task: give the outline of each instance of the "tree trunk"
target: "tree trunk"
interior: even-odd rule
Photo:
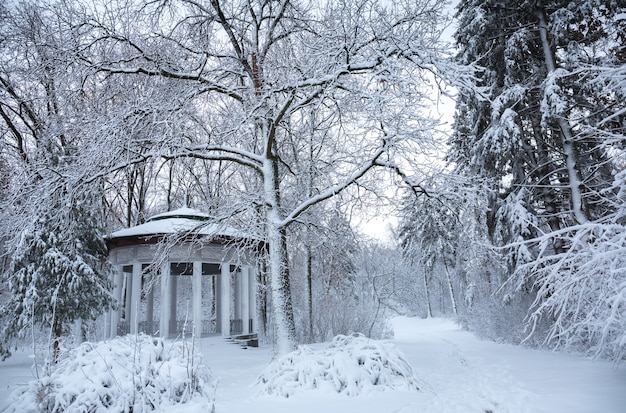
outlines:
[[[286,240],[286,232],[280,216],[280,192],[277,179],[278,175],[278,160],[271,157],[265,160],[264,175],[264,187],[267,204],[267,241],[269,245],[270,269],[270,280],[274,321],[274,328],[278,354],[286,354],[296,348],[295,325],[291,297]]]
[[[426,271],[423,271],[423,279],[425,290],[427,309],[427,318],[431,318],[432,316],[431,299],[430,301],[429,286],[428,279]]]
[[[60,323],[59,323],[55,320],[53,324],[53,332],[54,336],[53,345],[53,361],[55,364],[59,361],[60,353],[60,343],[62,335],[62,329]]]
[[[309,241],[307,239],[306,252],[306,268],[307,288],[308,314],[308,337],[311,342],[314,338],[313,333],[313,305],[312,282],[312,254],[311,247],[312,246],[308,245]]]
[[[578,166],[577,155],[577,151],[575,147],[573,133],[569,121],[561,116],[557,116],[556,119],[562,139],[563,151],[565,157],[568,176],[568,181],[573,212],[574,217],[579,224],[588,223],[588,217],[584,207],[582,175]],[[552,73],[557,69],[554,54],[548,38],[548,28],[545,10],[541,1],[539,1],[535,12],[539,22],[539,30],[545,62],[548,73]]]
[[[538,184],[543,188],[541,191],[547,221],[550,228],[553,232],[558,232],[561,228],[561,223],[559,215],[560,211],[557,199],[556,191],[550,183],[550,177],[554,172],[550,166],[551,160],[545,145],[539,119],[535,116],[532,116],[531,121],[537,149],[537,157],[535,161],[535,167],[539,172],[540,179]],[[559,254],[564,252],[563,241],[560,237],[554,237],[552,243],[555,254]]]
[[[447,263],[445,261],[443,262],[446,274],[446,280],[448,289],[450,296],[452,308],[455,317],[458,313],[457,305],[456,300],[454,295],[454,291]]]

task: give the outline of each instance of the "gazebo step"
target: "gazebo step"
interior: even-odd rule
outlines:
[[[228,338],[231,342],[241,345],[243,349],[244,348],[251,347],[258,347],[259,343],[258,342],[258,337],[257,333],[252,333],[250,334],[241,334],[232,336]]]

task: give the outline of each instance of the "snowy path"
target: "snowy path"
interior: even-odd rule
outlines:
[[[253,382],[271,359],[271,349],[267,347],[242,349],[219,338],[202,339],[202,348],[205,362],[219,380],[216,398],[216,411],[232,413],[265,412],[280,413],[284,412],[315,413],[349,412],[370,413],[388,412],[405,413],[413,412],[432,413],[472,412],[481,413],[549,413],[626,413],[626,367],[615,368],[609,363],[591,361],[570,355],[525,349],[521,347],[480,341],[471,334],[460,330],[453,322],[440,319],[426,320],[403,318],[393,320],[395,335],[394,342],[414,368],[422,383],[420,392],[387,391],[373,392],[356,397],[349,397],[318,391],[310,391],[285,399],[269,396],[257,397]],[[24,383],[31,375],[29,357],[24,352],[0,364],[0,410],[7,405],[10,391],[19,383]]]
[[[522,347],[478,340],[473,334],[462,331],[452,322],[440,319],[422,320],[399,318],[394,320],[395,342],[416,368],[422,372],[436,392],[435,401],[443,403],[427,411],[438,412],[457,412],[478,411],[490,409],[494,412],[565,413],[626,413],[626,369],[624,365],[617,369],[611,363],[589,360],[572,355],[527,349]]]
[[[217,410],[232,413],[257,412],[373,412],[391,412],[404,413],[415,412],[450,413],[454,412],[533,413],[626,413],[626,366],[615,369],[610,363],[587,360],[576,356],[529,349],[479,340],[470,333],[462,331],[451,321],[439,319],[423,320],[397,317],[394,321],[395,337],[393,341],[404,354],[417,372],[423,383],[422,393],[393,392],[375,393],[354,398],[318,392],[298,395],[290,399],[278,399],[270,397],[254,398],[254,388],[250,386],[270,358],[270,348],[240,350],[234,345],[221,342],[205,342],[203,352],[215,375],[221,378],[217,394]]]

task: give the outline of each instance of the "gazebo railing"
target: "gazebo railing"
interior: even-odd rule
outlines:
[[[241,319],[232,319],[234,320],[230,320],[230,334],[241,334],[243,331],[243,320]]]
[[[202,334],[212,334],[217,333],[217,326],[215,318],[210,320],[203,320],[202,323]]]
[[[130,333],[130,323],[126,321],[119,321],[117,327],[117,335],[120,336],[124,336]]]
[[[201,329],[201,334],[205,335],[206,334],[212,334],[217,333],[217,325],[215,319],[208,320],[202,320]],[[182,333],[184,328],[186,333],[190,334],[193,326],[193,322],[186,320],[176,320],[176,328],[175,333],[177,334]]]
[[[159,333],[160,324],[158,320],[156,321],[142,321],[138,323],[138,332],[151,335],[158,335]],[[218,332],[216,319],[202,320],[201,333],[202,335],[209,334],[214,334]],[[176,329],[172,333],[178,334],[183,332],[183,328],[187,334],[191,334],[193,323],[188,320],[176,320]],[[243,324],[244,320],[240,319],[230,320],[230,329],[229,334],[232,335],[243,334]],[[126,321],[119,321],[117,327],[117,335],[123,336],[124,335],[130,334],[130,323]],[[253,319],[248,319],[248,331],[253,331]]]
[[[150,335],[155,335],[158,333],[159,329],[159,321],[142,321],[137,324],[139,325],[138,326],[139,332]]]
[[[235,335],[242,334],[244,330],[243,331],[243,326],[244,320],[240,319],[235,319],[230,321],[230,335]],[[249,319],[247,320],[248,324],[248,331],[253,333],[254,329],[254,323],[253,319]]]
[[[150,335],[154,335],[158,334],[159,330],[159,321],[142,321],[138,323],[138,332]],[[126,321],[119,321],[117,327],[117,335],[121,336],[125,335],[130,334],[130,323]]]

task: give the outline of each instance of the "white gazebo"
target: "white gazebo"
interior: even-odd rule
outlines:
[[[209,216],[194,209],[182,208],[177,210],[153,216],[146,223],[112,233],[106,238],[110,261],[118,269],[113,278],[113,294],[119,305],[106,316],[106,334],[110,337],[125,334],[143,333],[165,337],[171,337],[183,334],[200,336],[214,334],[226,336],[248,336],[256,333],[256,256],[253,246],[247,249],[233,248],[232,244],[254,245],[242,233],[232,229],[219,227],[208,223]],[[173,235],[179,236],[175,245],[163,248],[162,240]]]

